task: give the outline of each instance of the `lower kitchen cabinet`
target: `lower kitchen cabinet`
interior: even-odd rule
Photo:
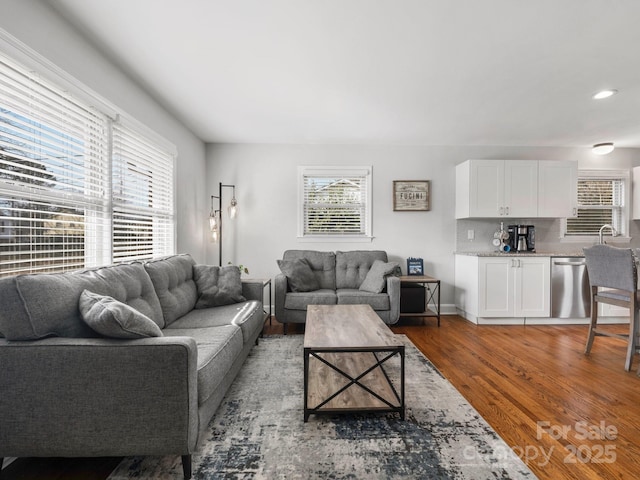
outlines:
[[[456,307],[461,315],[476,323],[483,323],[484,318],[492,318],[491,323],[497,323],[494,319],[504,319],[505,323],[523,323],[527,317],[550,317],[550,257],[536,256],[478,256],[456,255],[455,269],[456,283]]]

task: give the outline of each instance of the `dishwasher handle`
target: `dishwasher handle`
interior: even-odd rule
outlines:
[[[586,266],[586,262],[582,261],[583,262],[579,262],[559,261],[555,261],[554,260],[553,265],[568,266]]]

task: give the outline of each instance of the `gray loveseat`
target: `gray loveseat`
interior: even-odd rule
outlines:
[[[400,279],[396,276],[401,272],[398,264],[389,261],[385,251],[368,251],[328,252],[309,250],[286,250],[283,255],[283,259],[278,261],[281,271],[274,280],[276,320],[284,324],[285,334],[289,323],[302,323],[306,321],[307,306],[314,304],[369,304],[385,323],[392,324],[398,322],[400,311]]]
[[[191,454],[226,392],[262,331],[264,320],[262,282],[240,282],[238,267],[217,267],[197,266],[189,255],[176,255],[143,263],[137,262],[69,273],[24,275],[0,279],[0,369],[0,466],[2,457],[53,456],[75,457],[147,455],[181,455],[185,478],[191,477]],[[110,319],[113,303],[125,330],[113,332],[133,338],[108,338],[88,326],[89,310],[80,311],[81,299],[93,302],[86,290],[111,301],[100,312],[99,320]],[[218,306],[206,307],[223,293],[222,275],[237,274],[236,291]],[[147,329],[141,333],[131,326],[132,317]],[[91,308],[101,308],[102,303],[92,303]],[[208,280],[209,290],[200,287]]]

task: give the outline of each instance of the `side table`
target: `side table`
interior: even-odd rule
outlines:
[[[440,280],[427,275],[404,275],[399,277],[401,282],[407,284],[417,284],[422,285],[425,289],[425,304],[423,312],[413,313],[400,313],[400,317],[436,317],[438,328],[440,325]]]

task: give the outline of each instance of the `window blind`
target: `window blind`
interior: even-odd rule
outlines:
[[[0,275],[9,275],[22,272],[63,271],[103,263],[110,256],[100,239],[109,222],[104,213],[107,206],[108,178],[108,117],[75,99],[68,93],[4,56],[0,56]]]
[[[625,234],[624,215],[624,180],[616,178],[606,178],[589,177],[578,179],[578,205],[577,218],[567,219],[566,235],[598,235],[601,225],[611,224],[619,234]]]
[[[81,100],[56,84],[0,53],[0,276],[36,272],[58,272],[174,253],[174,170],[175,148],[133,120],[123,118],[113,121],[114,113],[105,114],[104,101],[80,88]]]
[[[173,253],[174,237],[174,188],[173,183],[174,155],[157,144],[136,129],[121,122],[116,122],[113,127],[113,259],[115,263],[137,259],[149,259],[154,257]]]
[[[370,234],[369,210],[370,206],[370,176],[367,170],[362,169],[354,171],[350,169],[343,170],[337,167],[332,169],[318,171],[308,170],[302,175],[303,217],[303,235],[324,235],[365,236]]]

